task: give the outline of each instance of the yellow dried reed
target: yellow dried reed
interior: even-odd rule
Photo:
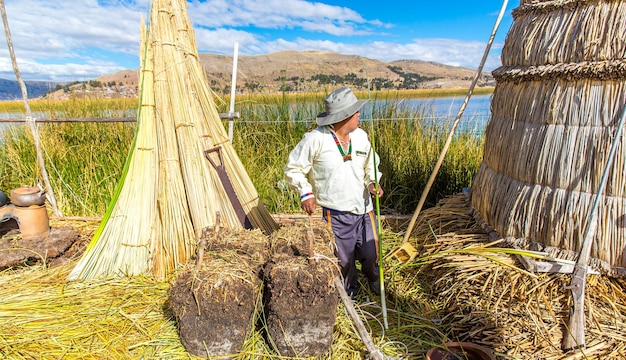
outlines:
[[[513,11],[514,21],[506,37],[506,43],[501,56],[503,65],[525,65],[575,63],[598,60],[613,59],[622,59],[626,50],[626,23],[623,19],[626,14],[626,3],[622,1],[601,1],[561,0],[559,1],[546,1],[523,4]]]
[[[69,276],[70,279],[89,278],[117,275],[136,275],[148,273],[151,269],[151,246],[148,240],[155,236],[156,222],[156,194],[158,174],[158,158],[156,138],[155,109],[153,87],[152,49],[145,38],[146,32],[142,21],[141,27],[142,41],[145,51],[141,53],[142,66],[141,77],[142,90],[140,102],[141,106],[132,151],[126,164],[125,175],[119,182],[123,185],[117,191],[117,199],[112,203],[112,207],[105,216],[83,256]]]
[[[119,195],[114,198],[111,208],[85,254],[69,278],[74,279],[116,275],[134,275],[150,272],[162,278],[189,260],[204,228],[213,225],[219,211],[223,227],[241,230],[242,224],[233,204],[240,203],[252,224],[266,233],[271,233],[278,225],[261,202],[255,188],[228,139],[214,102],[199,60],[192,25],[187,15],[186,1],[175,1],[153,0],[150,28],[142,39],[142,48],[147,49],[148,56],[142,57],[141,108],[138,119],[135,143],[127,161],[130,165],[119,185]],[[205,158],[205,151],[220,146],[224,159],[222,166],[236,194],[236,198],[228,194],[219,171]]]
[[[529,274],[518,268],[522,265],[517,263],[507,250],[494,247],[503,241],[492,242],[487,234],[474,231],[476,224],[468,223],[461,215],[459,223],[443,221],[436,226],[437,215],[428,209],[423,215],[431,219],[427,222],[422,221],[412,240],[421,251],[418,264],[397,269],[392,284],[394,292],[412,303],[419,302],[421,306],[413,305],[417,312],[444,322],[438,328],[452,341],[470,341],[492,348],[501,358],[528,359],[532,358],[551,359],[571,359],[578,358],[619,359],[626,356],[623,341],[622,327],[626,324],[626,281],[600,276],[590,276],[586,295],[588,340],[587,349],[563,353],[560,346],[569,313],[569,297],[564,286],[569,283],[569,274]],[[470,203],[462,194],[442,201],[432,211],[442,214],[452,213],[465,214]],[[442,234],[433,238],[432,233]]]

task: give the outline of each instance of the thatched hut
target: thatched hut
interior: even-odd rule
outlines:
[[[543,245],[577,253],[589,219],[587,215],[594,200],[621,114],[626,103],[626,1],[612,0],[520,0],[520,6],[513,11],[514,21],[507,35],[502,53],[503,66],[492,72],[497,83],[492,100],[492,115],[486,131],[484,158],[471,189],[472,205],[485,223],[503,237],[525,238]],[[622,274],[626,264],[626,149],[621,138],[598,211],[598,226],[593,243],[591,256],[610,274]]]

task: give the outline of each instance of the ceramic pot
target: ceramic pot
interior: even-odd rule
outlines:
[[[36,187],[22,186],[22,187],[11,190],[10,197],[11,203],[17,206],[21,206],[42,205],[45,203],[45,192]]]
[[[8,203],[8,199],[6,193],[0,190],[0,207],[3,206]]]

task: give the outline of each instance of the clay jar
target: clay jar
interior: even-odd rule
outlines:
[[[23,206],[25,207],[33,205],[43,205],[45,202],[45,192],[36,187],[26,186],[22,186],[22,187],[14,189],[10,191],[10,197],[11,203],[17,206]]]

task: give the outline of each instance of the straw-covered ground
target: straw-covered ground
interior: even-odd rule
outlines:
[[[535,274],[526,272],[502,242],[490,242],[473,220],[465,194],[444,199],[435,207],[422,211],[409,242],[419,251],[416,259],[406,265],[389,255],[385,261],[386,311],[381,307],[380,298],[366,292],[357,299],[356,306],[376,347],[389,358],[423,358],[429,348],[451,341],[468,341],[493,349],[499,359],[621,359],[626,357],[626,297],[624,293],[626,283],[622,280],[593,275],[588,277],[586,296],[586,350],[564,354],[560,348],[571,300],[569,292],[562,287],[569,283],[569,274]],[[167,304],[170,282],[141,276],[87,281],[66,281],[67,276],[75,264],[75,260],[48,267],[38,265],[16,270],[7,270],[0,274],[0,356],[11,359],[54,358],[194,359],[181,343],[175,318]],[[339,301],[330,350],[319,359],[363,359],[369,354],[343,305]],[[236,359],[281,358],[266,337],[265,319],[261,312],[250,324],[248,334]],[[53,220],[52,226],[73,226],[87,241],[97,226],[97,221]],[[390,222],[386,222],[382,240],[387,254],[403,242]],[[383,327],[386,312],[388,328]]]

